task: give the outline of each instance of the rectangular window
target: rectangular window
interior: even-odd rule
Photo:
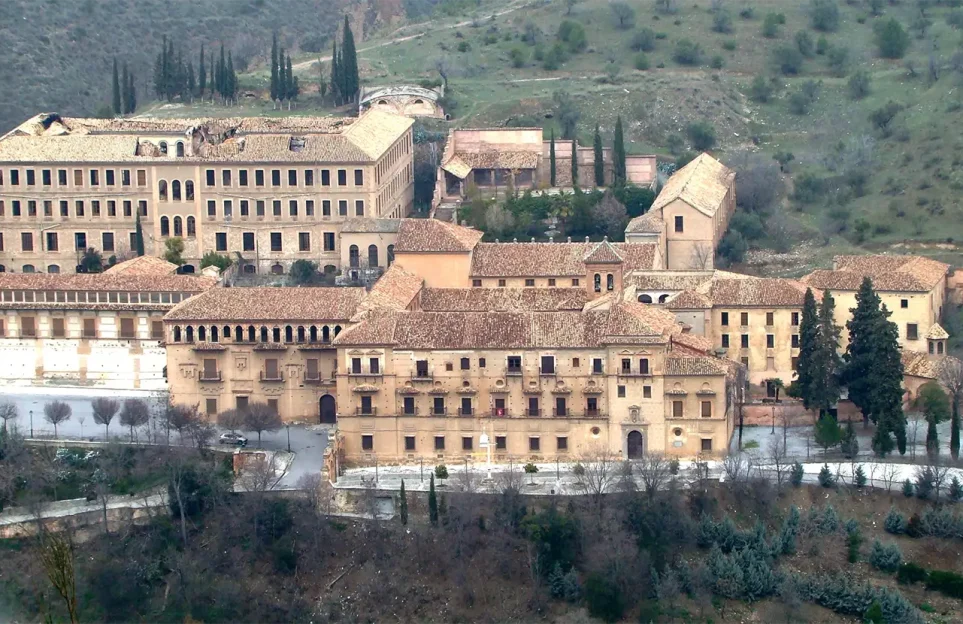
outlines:
[[[712,452],[712,439],[701,439],[701,452]]]
[[[265,217],[265,200],[256,200],[256,217]]]
[[[749,324],[749,315],[747,312],[744,312],[740,313],[740,325],[746,328]]]
[[[652,390],[651,386],[645,385],[647,386],[643,386],[643,398],[652,398]]]
[[[28,232],[21,232],[21,248],[23,252],[33,252],[33,234]]]
[[[798,312],[792,312],[791,315],[791,322],[792,326],[798,326],[799,324],[799,319],[800,317]]]
[[[216,182],[216,172],[212,169],[207,169],[205,173],[206,173],[206,184],[209,188],[215,186]]]
[[[143,187],[147,185],[146,170],[144,169],[138,169],[137,172],[137,185]]]
[[[270,235],[271,252],[280,252],[283,250],[282,243],[282,234],[279,232],[271,232]]]
[[[536,453],[540,451],[540,438],[536,437],[529,437],[529,451]]]
[[[244,169],[240,169],[238,173],[239,186],[244,187],[248,186],[248,170]]]
[[[445,400],[443,397],[433,397],[432,412],[435,415],[445,415],[446,411]]]
[[[330,186],[330,170],[321,170],[321,186]]]
[[[356,216],[364,216],[364,200],[356,200],[355,204]]]
[[[298,179],[297,170],[292,169],[288,171],[288,186],[298,186]]]
[[[478,363],[479,368],[485,368],[486,366],[486,359],[484,358],[479,358]]]
[[[62,318],[52,318],[52,337],[57,338],[65,338],[65,320]]]
[[[322,200],[322,217],[331,217],[331,200]]]
[[[495,446],[496,450],[507,450],[507,437],[503,435],[495,437]]]
[[[580,358],[577,358],[577,357],[572,359],[572,367],[576,369],[580,368]]]
[[[351,374],[361,374],[362,370],[361,362],[361,358],[351,358]]]
[[[216,200],[208,200],[207,205],[207,215],[212,218],[216,217]]]
[[[134,319],[130,318],[120,318],[120,337],[123,339],[132,339],[136,338],[135,331]]]
[[[255,170],[255,186],[260,187],[264,187],[264,170]]]
[[[331,232],[323,232],[323,247],[324,251],[335,251],[335,234]]]
[[[362,396],[361,398],[360,413],[364,415],[372,415],[373,413],[372,396]]]
[[[600,358],[593,358],[593,368],[592,370],[593,374],[603,374],[603,360]]]
[[[798,370],[799,357],[798,356],[794,356],[792,357],[791,358],[791,368],[794,370]]]
[[[138,200],[138,214],[142,217],[147,217],[148,215],[147,200]]]
[[[348,200],[339,200],[338,209],[339,216],[347,216],[348,206]]]
[[[164,336],[164,329],[162,321],[151,321],[151,338],[154,340],[163,340]]]
[[[129,232],[129,243],[130,249],[136,251],[137,247],[137,236],[136,232]]]
[[[216,251],[227,251],[227,233],[223,232],[217,232],[215,236]]]
[[[728,326],[729,324],[729,317],[728,312],[722,312],[721,315],[721,325],[724,326]]]
[[[684,410],[684,406],[683,401],[679,400],[672,401],[673,415],[674,418],[679,418],[683,417]]]
[[[314,186],[314,170],[309,169],[304,171],[303,175],[304,177],[304,186]]]
[[[559,436],[556,438],[557,444],[557,451],[564,452],[568,450],[568,438],[565,436]]]
[[[19,170],[15,169],[11,169],[9,179],[10,177],[10,184],[14,186],[18,186],[20,181]],[[82,182],[82,171],[81,173],[81,184]]]
[[[540,372],[543,374],[555,374],[555,360],[554,356],[542,356],[541,361]]]
[[[773,326],[774,324],[774,313],[772,312],[767,312],[766,315],[766,325],[769,326]]]
[[[416,449],[416,440],[415,436],[404,436],[404,446],[406,452],[414,452]]]
[[[497,286],[501,288],[507,287],[506,286],[506,280],[504,279],[499,279],[497,283]]]
[[[526,280],[525,278],[525,286],[528,287],[534,287],[535,285],[535,281],[536,280],[527,278]]]
[[[22,216],[21,209],[21,202],[18,200],[12,200],[11,205],[12,212],[12,216],[17,217]]]
[[[107,252],[112,252],[115,250],[114,235],[112,232],[104,232],[102,235],[102,251]]]
[[[299,209],[297,200],[289,200],[289,216],[296,217],[298,216]]]
[[[109,169],[105,171],[105,181],[106,185],[111,186],[115,186],[115,173],[113,169]]]
[[[730,344],[729,338],[729,334],[722,334],[721,337],[721,347],[724,348],[729,348]]]
[[[28,337],[36,337],[36,325],[34,317],[21,317],[20,320],[21,332],[21,336]]]
[[[129,218],[133,216],[133,212],[132,203],[130,200],[123,200],[123,216]]]
[[[774,335],[772,334],[767,334],[766,337],[766,345],[767,349],[773,349],[774,347]]]
[[[93,168],[90,172],[90,186],[99,186],[99,171]]]
[[[36,184],[35,170],[31,169],[26,169],[26,184],[29,186],[35,186]]]
[[[59,203],[60,212],[60,216],[64,218],[69,218],[69,203],[65,200],[61,200]]]
[[[470,370],[470,358],[466,357],[462,357],[461,359],[460,357],[460,369],[463,370]]]
[[[712,401],[701,401],[701,416],[704,418],[710,418],[712,415]]]
[[[243,411],[247,409],[249,404],[249,396],[236,396],[236,409]]]
[[[472,399],[469,397],[463,397],[461,400],[460,415],[465,416],[472,415],[473,411],[472,404]]]
[[[674,216],[674,232],[680,233],[684,232],[684,221],[682,216]]]
[[[445,451],[445,436],[434,436],[434,449],[437,451]]]
[[[362,169],[354,169],[354,182],[355,186],[364,186],[364,175]]]
[[[249,217],[249,200],[240,200],[239,204],[240,212],[241,217]]]
[[[369,358],[369,369],[370,373],[375,374],[380,374],[380,361],[378,357]]]
[[[310,251],[310,232],[299,232],[299,251],[304,252]]]
[[[83,171],[79,169],[75,169],[73,172],[74,176],[74,180],[73,182],[75,187],[81,187],[84,185],[83,178]],[[13,179],[13,177],[10,178]]]
[[[473,279],[472,282],[472,287],[478,288],[482,287],[482,280],[480,279]]]
[[[908,303],[909,303],[907,299],[901,299],[900,302],[900,306],[903,310],[904,309],[908,308]]]
[[[107,200],[107,217],[116,217],[116,200]]]
[[[741,342],[741,348],[746,349],[750,348],[749,347],[749,335],[747,334],[741,334],[741,338],[740,336]]]
[[[34,200],[28,200],[27,204],[28,210],[28,217],[37,217],[37,202]]]
[[[625,398],[626,394],[626,387],[623,385],[618,385],[617,388],[617,394],[618,398]]]
[[[58,169],[58,186],[67,186],[68,183],[67,170],[63,169]],[[128,173],[128,185],[129,183],[129,171]]]
[[[243,251],[255,251],[255,236],[253,232],[244,232],[242,235],[242,239]]]
[[[83,217],[85,213],[85,206],[83,200],[76,200],[75,203],[75,216],[79,217]]]
[[[640,358],[640,374],[645,375],[649,375],[649,360],[646,358]]]
[[[206,406],[206,414],[209,416],[213,416],[217,414],[217,398],[207,398],[205,406]]]
[[[415,415],[415,406],[414,397],[407,396],[409,397],[404,397],[403,404],[403,413],[406,415]]]
[[[315,204],[314,200],[305,200],[305,215],[309,217],[314,216],[314,208]]]
[[[364,434],[366,435],[362,435],[362,450],[369,451],[373,450],[373,435],[369,434]]]
[[[906,327],[906,336],[907,340],[918,340],[918,325],[914,323],[908,323]]]
[[[799,335],[794,333],[791,337],[791,347],[794,348],[799,348]]]
[[[47,251],[54,252],[59,251],[59,237],[57,232],[46,232],[46,245]]]
[[[277,187],[281,185],[281,171],[276,169],[271,171],[272,186]]]
[[[274,358],[269,358],[265,360],[264,378],[269,379],[277,379],[280,377],[280,373],[278,363],[278,359]]]
[[[343,169],[339,169],[337,173],[338,186],[347,186],[347,171]]]
[[[571,281],[572,288],[573,287],[578,287],[580,283],[579,278],[573,278]]]
[[[471,451],[473,448],[473,436],[462,436],[462,451]]]
[[[83,328],[82,332],[83,338],[97,338],[96,327],[96,322],[94,318],[83,318]]]
[[[43,169],[42,172],[42,184],[45,186],[51,186],[52,182],[52,172],[48,169]],[[112,178],[113,171],[108,171],[109,175],[109,179]],[[109,180],[108,184],[113,184],[113,182]]]
[[[556,282],[555,278],[549,278],[547,284],[550,287],[554,287],[556,286]]]
[[[273,216],[278,217],[282,216],[282,205],[280,200],[272,200],[272,212]]]
[[[233,214],[233,204],[232,200],[224,200],[223,209],[225,218],[230,218]]]

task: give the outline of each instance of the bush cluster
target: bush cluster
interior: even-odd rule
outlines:
[[[833,576],[797,576],[793,579],[800,597],[842,614],[863,617],[876,602],[879,606],[885,622],[901,622],[907,624],[923,624],[923,618],[917,609],[898,591],[883,587],[875,587],[865,583],[860,584],[841,574]]]
[[[902,555],[900,550],[896,544],[884,545],[877,540],[874,540],[870,554],[869,562],[875,568],[887,572],[896,572],[899,568],[902,562]]]

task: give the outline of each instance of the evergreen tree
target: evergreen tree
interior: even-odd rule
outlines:
[[[170,102],[176,92],[177,58],[175,54],[173,40],[168,40],[167,61],[165,75],[165,96]]]
[[[332,57],[331,76],[331,81],[330,79],[332,95],[335,102],[339,102],[341,97],[341,74],[339,54],[336,37],[333,41]]]
[[[226,75],[227,71],[225,52],[223,42],[220,47],[220,56],[217,69],[217,89],[222,98],[222,99],[227,97],[227,91],[228,87]]]
[[[623,131],[621,116],[618,116],[616,121],[613,149],[614,186],[624,186],[627,182],[626,159]]]
[[[400,496],[399,507],[399,513],[402,525],[407,525],[408,521],[408,504],[404,481],[402,478],[399,496]]]
[[[950,404],[948,396],[937,382],[933,381],[922,386],[919,391],[917,402],[927,421],[926,449],[929,457],[934,460],[939,454],[939,442],[937,428],[937,424],[950,419]]]
[[[819,346],[819,320],[815,298],[811,289],[807,288],[801,315],[799,334],[799,351],[797,366],[796,394],[802,399],[804,407],[808,410],[816,408],[818,393],[819,389],[815,382],[816,376],[814,366]]]
[[[129,86],[130,78],[127,64],[125,61],[123,64],[120,83],[118,86],[121,92],[121,113],[126,114],[132,112],[130,108],[130,95]]]
[[[278,99],[282,101],[287,99],[288,91],[288,78],[286,70],[285,52],[282,47],[279,54],[278,87]]]
[[[162,50],[156,57],[154,69],[154,84],[155,94],[158,99],[166,98],[167,92],[167,76],[168,70],[167,41],[165,34],[162,41]]]
[[[278,50],[277,33],[275,32],[272,39],[271,60],[270,93],[272,101],[278,100],[279,83],[278,64]]]
[[[828,449],[839,444],[842,438],[842,431],[836,419],[830,414],[826,413],[822,413],[817,422],[814,431],[814,438],[817,445],[823,447],[825,453]]]
[[[950,447],[951,455],[954,460],[959,458],[960,442],[960,416],[958,407],[958,403],[954,400],[953,405],[953,409],[951,417],[951,432]]]
[[[881,301],[872,288],[871,280],[867,277],[863,281],[856,296],[857,306],[851,310],[853,316],[846,324],[849,335],[849,341],[844,359],[846,363],[843,373],[843,380],[848,389],[850,399],[862,412],[866,425],[871,420],[876,423],[876,415],[872,411],[872,389],[869,372],[873,365],[872,359],[874,354],[872,330],[879,317]]]
[[[140,216],[140,212],[138,210],[135,220],[135,252],[139,258],[140,257],[145,255],[144,240]]]
[[[202,43],[200,48],[198,72],[198,98],[203,99],[205,91],[207,87],[207,74],[205,60],[204,44]]]
[[[232,56],[232,52],[228,52],[228,57],[226,70],[225,74],[226,88],[225,96],[231,101],[233,102],[237,93],[237,76],[234,69]]]
[[[853,459],[857,457],[859,448],[857,437],[851,420],[848,421],[840,444],[841,450],[844,456],[849,459]]]
[[[345,90],[343,94],[346,100],[352,101],[356,98],[360,85],[359,71],[356,51],[354,39],[349,23],[347,15],[344,16],[344,29],[342,41],[342,57],[344,73],[344,82]]]
[[[287,55],[285,74],[287,83],[286,94],[288,101],[289,111],[291,106],[291,102],[296,99],[299,91],[298,79],[293,73],[293,65],[290,55]]]
[[[127,113],[131,114],[136,111],[137,103],[135,80],[133,72],[130,72],[128,76],[127,99]]]
[[[432,525],[438,525],[438,504],[434,481],[434,477],[433,473],[430,477],[430,485],[428,499],[429,515],[429,519]]]
[[[597,123],[595,130],[593,141],[594,157],[594,168],[595,186],[605,186],[604,171],[604,166],[602,142],[600,134],[600,130]]]
[[[122,106],[121,89],[118,68],[118,64],[115,57],[113,61],[112,80],[112,107],[114,115],[120,115],[123,111]]]
[[[572,140],[571,149],[571,170],[572,184],[573,188],[578,188],[578,169],[577,148],[577,144],[576,140]]]
[[[823,294],[818,317],[819,327],[817,349],[813,362],[812,375],[813,373],[813,392],[814,406],[822,412],[826,412],[836,404],[840,396],[839,374],[843,364],[839,355],[840,329],[834,322],[835,302],[828,288]]]
[[[550,136],[550,183],[552,187],[557,187],[556,174],[556,153],[555,146],[554,129],[552,129]]]
[[[188,60],[187,65],[187,80],[186,91],[192,100],[196,92],[196,87],[195,76],[192,62]]]
[[[213,103],[215,94],[217,91],[216,69],[217,69],[214,58],[214,53],[212,50],[209,56],[209,89],[212,103]]]

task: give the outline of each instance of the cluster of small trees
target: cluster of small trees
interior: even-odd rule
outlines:
[[[270,86],[270,96],[273,103],[287,101],[289,111],[291,106],[291,102],[297,99],[300,89],[298,79],[293,73],[293,68],[290,55],[285,56],[284,49],[278,47],[277,33],[275,33],[272,40]]]
[[[238,79],[234,66],[232,53],[228,51],[226,57],[224,45],[220,45],[220,53],[216,63],[213,50],[207,58],[203,43],[200,48],[197,73],[191,60],[186,60],[180,50],[175,52],[173,41],[168,41],[166,34],[163,39],[162,50],[158,53],[155,61],[153,78],[155,93],[158,98],[170,101],[178,97],[183,101],[189,101],[195,98],[203,99],[208,95],[213,100],[217,95],[223,103],[235,100],[238,90]]]
[[[330,88],[335,101],[342,104],[356,101],[360,87],[360,81],[356,47],[352,31],[349,24],[347,16],[345,16],[342,37],[342,44],[339,51],[336,38],[333,43]],[[328,90],[322,87],[323,92]]]
[[[217,414],[217,424],[233,432],[240,430],[256,433],[258,437],[258,445],[260,446],[263,432],[271,432],[279,430],[283,424],[278,412],[267,404],[255,402],[244,408],[230,409]]]
[[[112,98],[111,107],[114,115],[125,115],[135,112],[137,105],[135,78],[133,72],[129,71],[126,60],[123,64],[122,73],[118,74],[118,64],[116,58],[113,61],[112,84]]]

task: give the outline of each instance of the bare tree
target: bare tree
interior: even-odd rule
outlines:
[[[662,489],[671,478],[671,473],[670,462],[662,453],[653,452],[644,454],[642,458],[636,462],[636,468],[642,481],[645,492],[650,499],[654,498],[658,490]]]
[[[18,418],[19,414],[17,406],[11,402],[2,402],[0,405],[0,418],[3,422],[3,430],[5,433],[8,429],[8,421],[14,420]]]
[[[55,427],[55,438],[58,438],[58,425],[63,422],[67,421],[71,416],[72,410],[69,404],[59,401],[54,401],[44,405],[44,411],[45,419]]]
[[[940,361],[938,376],[938,381],[945,389],[951,400],[951,434],[950,451],[955,460],[958,456],[959,449],[954,447],[954,433],[956,433],[957,443],[959,435],[957,431],[959,425],[961,401],[963,397],[963,362],[957,358],[947,357]]]
[[[778,487],[782,487],[785,474],[791,464],[787,459],[787,455],[785,441],[777,436],[772,439],[768,449],[768,458],[770,462],[771,469],[774,473]]]
[[[919,428],[923,418],[922,413],[915,411],[908,415],[910,419],[911,425],[910,429],[911,433],[911,440],[910,445],[911,457],[915,460]]]
[[[131,444],[134,440],[134,428],[143,426],[148,423],[150,416],[149,408],[146,402],[140,399],[131,398],[125,400],[119,417],[121,425],[129,427]]]
[[[234,409],[229,409],[217,414],[217,425],[234,432],[244,427],[245,421],[245,414],[242,410]]]
[[[260,493],[273,490],[283,476],[283,472],[279,468],[275,454],[252,453],[245,455],[246,459],[236,481],[246,491]]]
[[[480,479],[474,469],[474,465],[466,459],[464,465],[464,470],[456,475],[456,480],[462,491],[468,494],[472,494],[477,491]]]
[[[76,589],[73,547],[68,535],[64,533],[51,533],[42,531],[39,553],[41,563],[49,580],[64,601],[71,623],[76,624],[78,620],[78,609]]]
[[[713,249],[711,245],[705,242],[701,242],[695,244],[692,248],[691,254],[692,270],[707,270],[711,268],[714,255]]]
[[[257,402],[249,404],[247,408],[244,412],[244,428],[248,431],[256,432],[258,436],[258,446],[261,447],[261,438],[264,431],[274,432],[280,429],[283,423],[277,411],[264,403]]]
[[[723,461],[723,472],[726,482],[734,485],[739,484],[747,483],[751,476],[753,468],[753,461],[750,455],[743,453],[734,453],[726,456]]]
[[[101,424],[105,426],[105,440],[109,439],[109,425],[117,413],[120,409],[120,403],[116,400],[106,397],[99,397],[91,401],[91,406],[94,420],[97,424]]]
[[[438,73],[440,78],[442,79],[445,95],[447,95],[449,90],[448,80],[453,71],[453,63],[451,58],[447,56],[442,56],[436,58],[433,62],[433,69]]]
[[[882,474],[882,479],[886,487],[888,493],[892,491],[892,488],[900,473],[900,467],[895,464],[886,464],[883,469]]]
[[[937,502],[940,500],[940,491],[946,484],[949,479],[950,473],[950,466],[946,463],[940,460],[939,456],[935,456],[933,460],[928,462],[927,466],[930,470],[933,477],[934,495]]]
[[[601,445],[597,445],[581,455],[573,471],[575,477],[577,489],[592,498],[597,514],[598,523],[601,524],[605,493],[618,476],[618,457],[609,449]]]

